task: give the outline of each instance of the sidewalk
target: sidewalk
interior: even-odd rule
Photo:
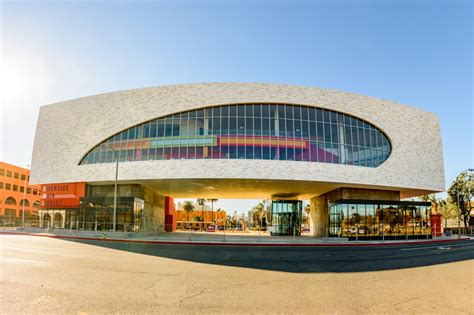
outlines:
[[[397,240],[384,241],[380,240],[368,241],[350,241],[346,238],[319,238],[308,236],[297,236],[299,237],[287,236],[250,235],[227,233],[186,232],[182,231],[170,233],[159,233],[156,235],[146,235],[145,233],[129,232],[114,232],[66,230],[62,229],[49,230],[30,228],[0,228],[0,235],[7,234],[25,235],[56,238],[86,240],[112,241],[134,243],[167,244],[196,245],[224,245],[247,246],[371,246],[394,245],[400,245],[404,244],[408,245],[458,241],[457,237],[448,238],[444,237],[431,239]],[[469,240],[472,238],[463,236],[461,240]]]

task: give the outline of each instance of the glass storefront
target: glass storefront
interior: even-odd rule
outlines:
[[[45,228],[72,229],[84,230],[105,231],[113,230],[113,197],[85,197],[81,199],[80,208],[76,209],[45,209],[39,210],[39,226]],[[116,231],[143,231],[143,215],[144,203],[142,199],[131,197],[117,197],[117,208]]]
[[[172,159],[257,159],[302,161],[354,165],[369,167],[376,167],[387,159],[391,150],[390,142],[379,129],[367,122],[349,115],[323,109],[305,106],[282,104],[237,104],[233,105],[218,106],[183,112],[149,121],[122,131],[98,145],[85,156],[79,164],[111,163],[115,161],[114,150],[118,153],[119,161],[167,160]]]
[[[333,237],[346,237],[352,239],[406,239],[431,237],[431,204],[427,202],[393,201],[386,202],[370,201],[341,201],[332,203],[329,205],[329,235]]]
[[[113,215],[114,211],[113,202],[113,197],[86,197],[81,199],[81,206],[76,216],[77,221],[76,225],[78,229],[87,230],[102,230],[107,231],[113,229]],[[116,224],[116,231],[133,231],[135,232],[143,230],[144,212],[144,201],[141,199],[133,197],[117,197]]]
[[[272,200],[271,211],[271,217],[269,230],[271,235],[294,235],[298,236],[301,235],[302,204],[302,201],[294,200]]]
[[[113,218],[114,210],[112,197],[86,197],[81,199],[81,205],[79,209],[47,209],[39,210],[39,226],[44,228],[63,229],[103,231],[108,231],[113,230]],[[131,197],[117,197],[117,212],[116,231],[136,232],[143,231],[143,212],[144,204],[142,199]]]

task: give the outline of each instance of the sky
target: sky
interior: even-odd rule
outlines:
[[[173,84],[201,82],[263,82],[310,86],[347,91],[394,101],[435,113],[440,116],[447,188],[461,170],[473,167],[473,2],[468,0],[426,1],[354,1],[297,1],[97,1],[0,1],[0,105],[0,160],[21,166],[30,165],[38,111],[41,105],[91,95],[126,89]],[[257,200],[221,200],[215,206],[229,210],[247,211]]]

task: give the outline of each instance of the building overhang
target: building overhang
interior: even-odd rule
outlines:
[[[229,199],[263,199],[267,198],[278,199],[291,199],[306,200],[311,198],[337,189],[346,187],[355,188],[400,191],[400,198],[409,198],[425,194],[436,192],[437,191],[384,186],[310,181],[288,180],[248,179],[194,179],[160,179],[138,180],[124,180],[118,181],[118,185],[129,184],[138,184],[146,187],[158,193],[176,198],[206,198]],[[89,182],[90,185],[113,185],[115,181],[101,181],[99,182]]]

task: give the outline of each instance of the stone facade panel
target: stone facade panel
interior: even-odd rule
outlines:
[[[275,84],[247,83],[207,83],[168,86],[122,91],[81,98],[41,107],[36,131],[32,162],[31,183],[36,184],[71,182],[96,182],[113,181],[115,164],[79,165],[82,157],[103,140],[134,125],[156,118],[188,110],[211,106],[240,103],[281,103],[313,106],[346,113],[369,122],[384,132],[392,143],[392,153],[384,163],[376,168],[309,162],[254,160],[180,160],[129,162],[120,163],[120,181],[131,181],[157,179],[187,178],[191,179],[224,178],[304,180],[325,183],[338,183],[344,186],[358,185],[391,190],[406,190],[405,197],[416,195],[420,192],[436,192],[445,190],[443,157],[439,121],[436,115],[418,109],[371,97],[331,90]]]

